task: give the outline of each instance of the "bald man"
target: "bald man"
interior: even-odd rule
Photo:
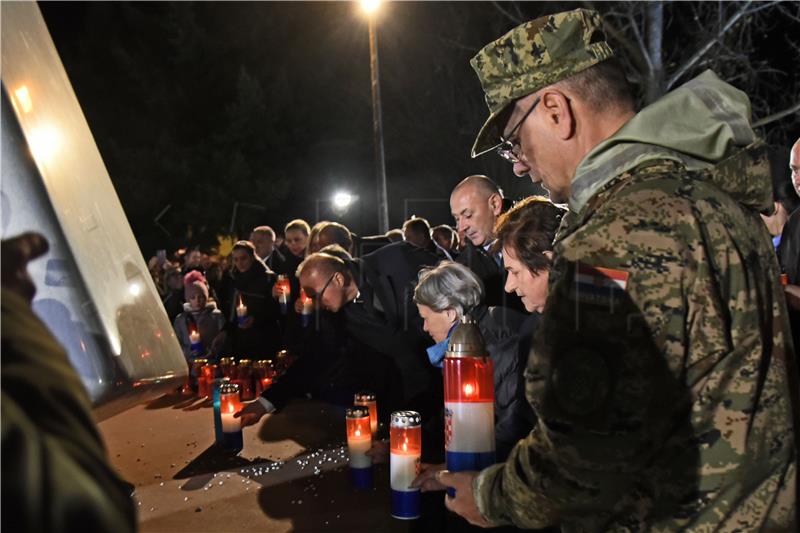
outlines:
[[[383,402],[379,401],[379,408],[387,413],[398,408],[420,410],[424,416],[441,407],[441,397],[432,392],[442,388],[435,386],[438,371],[429,365],[425,356],[425,349],[430,343],[422,328],[422,322],[411,297],[419,269],[435,264],[439,261],[435,255],[404,242],[387,245],[358,259],[341,258],[327,253],[315,253],[306,258],[298,269],[298,276],[305,293],[314,299],[319,308],[343,317],[347,341],[353,345],[351,356],[360,358],[362,366],[371,366],[372,378],[360,386],[374,390],[383,387]],[[246,406],[241,412],[244,425],[254,424],[265,414],[276,410],[267,390],[261,399]]]
[[[494,181],[484,175],[473,175],[465,178],[452,191],[450,199],[451,213],[455,220],[459,234],[463,234],[467,242],[464,251],[457,256],[456,261],[470,268],[483,282],[486,293],[486,305],[508,307],[521,311],[525,308],[516,294],[508,294],[504,290],[506,276],[502,254],[495,254],[490,251],[495,239],[494,226],[503,209],[503,199],[501,191]]]

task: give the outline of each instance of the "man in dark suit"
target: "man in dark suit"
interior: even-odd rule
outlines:
[[[250,242],[256,247],[256,253],[269,268],[271,270],[277,274],[290,274],[287,269],[288,265],[285,256],[275,246],[276,235],[273,229],[268,226],[258,226],[252,230],[250,237]]]
[[[413,216],[404,222],[402,229],[404,236],[404,240],[439,257],[440,260],[449,259],[453,259],[445,251],[435,243],[431,237],[431,230],[429,222],[425,219],[420,217]]]
[[[425,349],[430,344],[422,328],[422,322],[412,299],[414,285],[419,271],[426,266],[434,265],[439,261],[436,256],[407,243],[403,242],[387,245],[359,259],[345,259],[324,253],[311,254],[298,268],[300,282],[306,293],[314,299],[320,308],[331,313],[343,315],[346,335],[371,353],[369,358],[360,358],[360,364],[372,366],[371,381],[363,383],[382,395],[378,407],[385,412],[400,408],[420,410],[424,416],[441,406],[441,398],[436,397],[434,384],[437,370],[428,364]],[[244,426],[255,423],[265,414],[274,410],[275,406],[265,397],[246,406],[240,413]]]
[[[486,305],[508,307],[521,311],[525,309],[517,295],[505,293],[504,288],[506,276],[503,261],[502,254],[490,252],[495,239],[494,226],[503,209],[503,200],[501,191],[490,178],[480,175],[473,175],[464,179],[454,188],[450,198],[451,212],[457,224],[458,231],[464,234],[467,241],[465,248],[455,261],[469,267],[483,282],[486,295]]]

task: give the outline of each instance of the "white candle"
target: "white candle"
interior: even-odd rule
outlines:
[[[190,340],[191,344],[196,344],[200,342],[200,335],[198,331],[194,330],[190,331]]]
[[[392,490],[408,492],[419,490],[410,488],[411,483],[419,475],[420,465],[420,454],[401,454],[393,452],[390,455],[390,484]]]
[[[365,454],[370,449],[372,444],[370,435],[355,437],[348,437],[347,441],[350,458],[350,468],[367,468],[372,466],[372,459]]]
[[[247,316],[247,310],[248,312],[247,306],[240,302],[236,309],[237,314],[238,318],[243,318]]]
[[[234,418],[234,413],[227,413],[223,412],[221,415],[222,429],[224,433],[232,433],[241,431],[241,418]]]

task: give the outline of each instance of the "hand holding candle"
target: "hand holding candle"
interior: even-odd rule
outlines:
[[[301,305],[301,326],[305,328],[309,326],[311,321],[311,317],[313,313],[313,300],[305,294],[304,290],[301,287],[299,298]]]
[[[241,327],[245,325],[248,311],[247,306],[243,302],[241,295],[239,297],[239,303],[236,309],[238,320],[238,325]]]
[[[278,294],[278,301],[279,301],[282,314],[286,314],[288,311],[288,305],[291,294],[291,286],[288,278],[285,274],[280,274],[276,282],[276,287]]]
[[[190,345],[190,352],[194,355],[199,355],[203,353],[203,348],[200,335],[197,329],[191,329],[189,333]]]

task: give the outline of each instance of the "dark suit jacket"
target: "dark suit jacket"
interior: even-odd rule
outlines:
[[[520,298],[515,294],[507,294],[504,289],[507,274],[502,266],[492,257],[481,248],[477,247],[468,241],[466,247],[454,261],[468,267],[480,278],[483,283],[486,295],[484,304],[490,307],[496,306],[510,308],[518,311],[526,312]]]
[[[429,339],[422,329],[422,322],[412,298],[419,270],[426,266],[434,265],[439,261],[435,255],[404,242],[398,242],[383,247],[373,253],[347,263],[359,287],[360,295],[355,302],[348,303],[344,308],[348,334],[387,360],[394,374],[390,383],[396,401],[405,408],[412,408],[416,398],[430,394],[436,374],[427,360],[425,349],[429,344]]]

